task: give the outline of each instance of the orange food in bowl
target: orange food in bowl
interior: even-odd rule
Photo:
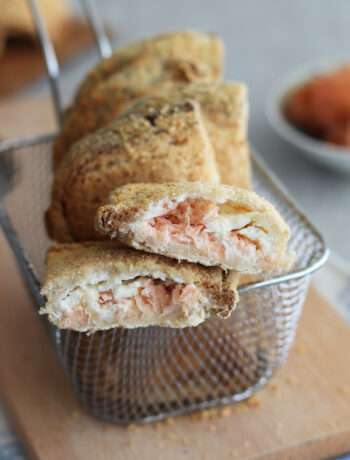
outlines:
[[[284,108],[287,119],[308,134],[319,139],[332,143],[350,147],[350,64],[334,71],[317,76],[290,94],[286,102]]]

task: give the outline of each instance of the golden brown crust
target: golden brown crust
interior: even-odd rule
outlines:
[[[51,206],[46,215],[46,222],[50,236],[60,242],[68,242],[101,239],[101,235],[94,230],[94,219],[97,208],[106,202],[111,191],[117,187],[128,183],[143,182],[163,182],[204,180],[218,182],[219,178],[213,152],[202,123],[198,103],[188,100],[178,104],[164,106],[158,110],[151,110],[146,114],[128,114],[101,130],[76,143],[64,160],[56,174],[53,186]]]
[[[87,271],[94,272],[101,270],[118,270],[122,275],[138,269],[145,269],[151,273],[159,268],[163,272],[171,279],[181,278],[186,284],[194,283],[209,286],[215,285],[220,286],[223,278],[223,271],[215,267],[206,267],[188,262],[182,262],[160,255],[143,252],[110,241],[90,242],[63,244],[56,244],[48,250],[46,261],[46,273],[42,291],[44,295],[50,289],[54,289],[60,283],[65,282],[70,283],[73,278],[78,279],[80,274]]]
[[[118,226],[124,222],[130,222],[140,217],[151,206],[166,199],[174,199],[192,197],[198,197],[217,202],[231,201],[236,206],[247,211],[256,211],[260,212],[271,211],[278,220],[282,220],[278,213],[268,201],[252,192],[241,188],[220,184],[200,182],[194,182],[190,183],[176,183],[158,184],[144,183],[128,184],[115,189],[111,194],[107,204],[98,209],[96,217],[98,227],[101,231],[108,232],[108,221],[113,220],[113,226]]]
[[[231,135],[235,142],[239,142],[246,139],[247,129],[246,123],[248,114],[247,95],[247,88],[245,84],[239,82],[228,81],[216,83],[199,83],[179,84],[175,87],[164,91],[160,91],[153,95],[142,99],[132,104],[124,113],[140,113],[145,112],[150,108],[158,108],[164,104],[177,103],[183,99],[194,99],[199,103],[205,119],[219,126],[223,125],[224,127],[231,126],[232,130]]]
[[[190,30],[182,30],[152,37],[139,41],[120,49],[116,50],[110,58],[102,60],[96,67],[91,70],[77,91],[76,100],[77,101],[86,96],[102,81],[127,66],[139,57],[148,55],[154,56],[171,61],[180,59],[181,61],[190,63],[185,68],[189,78],[191,73],[199,76],[204,81],[216,81],[220,79],[222,73],[223,63],[223,45],[220,39],[213,35]]]
[[[54,158],[53,165],[55,170],[71,146],[78,140],[84,136],[95,131],[113,121],[129,104],[142,97],[174,86],[182,82],[212,81],[216,80],[209,66],[207,73],[197,72],[196,56],[190,61],[186,61],[180,57],[175,60],[170,60],[157,56],[145,54],[137,57],[129,64],[99,83],[91,93],[79,99],[70,110],[69,115],[65,118],[62,130],[54,143]]]
[[[247,136],[248,105],[247,100],[247,89],[244,84],[235,82],[222,82],[220,83],[200,83],[180,84],[175,87],[157,93],[137,101],[126,109],[126,113],[145,113],[152,108],[158,108],[165,104],[177,103],[184,98],[190,98],[195,100],[200,104],[203,121],[214,151],[222,183],[250,189],[250,161],[249,148],[246,140]]]

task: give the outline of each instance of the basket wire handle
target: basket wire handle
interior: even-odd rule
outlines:
[[[109,39],[106,33],[101,16],[100,16],[95,0],[81,0],[81,3],[88,21],[94,34],[98,47],[101,58],[107,58],[111,56],[112,52],[112,47]]]
[[[53,45],[46,27],[42,19],[36,0],[27,0],[30,8],[44,57],[50,85],[51,92],[54,104],[56,117],[59,127],[62,127],[63,114],[62,101],[59,89],[59,82],[60,70],[56,54]],[[81,0],[84,11],[88,21],[93,31],[97,44],[101,58],[109,57],[112,53],[112,47],[109,39],[105,31],[102,20],[97,8],[94,0]]]
[[[44,56],[54,105],[57,121],[60,127],[62,126],[62,108],[61,99],[58,82],[59,76],[59,66],[55,51],[54,50],[52,42],[50,38],[46,27],[41,17],[39,9],[36,0],[27,0],[30,7],[40,43]]]

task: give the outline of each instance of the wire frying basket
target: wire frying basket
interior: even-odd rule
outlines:
[[[258,280],[239,287],[240,301],[234,313],[226,320],[212,319],[194,328],[176,329],[152,327],[129,330],[116,328],[90,335],[63,330],[47,325],[60,359],[83,406],[96,416],[111,422],[122,424],[149,422],[247,398],[267,381],[285,359],[292,344],[308,287],[308,275],[324,263],[328,254],[323,238],[292,201],[273,175],[254,152],[252,156],[253,189],[273,203],[285,219],[292,232],[289,249],[296,251],[296,264],[292,271],[272,278]],[[38,308],[45,303],[39,291],[44,272],[45,253],[50,244],[44,226],[43,215],[49,204],[52,177],[51,158],[53,135],[14,141],[0,146],[0,222],[19,264],[23,276]],[[102,30],[94,8],[88,3],[87,12],[100,42]],[[59,97],[55,97],[56,107],[59,111]],[[37,14],[38,28],[43,27]],[[40,38],[46,42],[45,33]]]

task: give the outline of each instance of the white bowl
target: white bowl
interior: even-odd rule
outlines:
[[[273,85],[268,93],[266,104],[266,110],[269,121],[273,128],[283,139],[296,148],[298,152],[324,166],[340,173],[350,175],[350,148],[330,144],[313,138],[301,132],[288,121],[285,117],[282,110],[282,106],[288,93],[295,88],[306,82],[313,76],[338,68],[347,63],[350,63],[350,54],[347,60],[343,57],[342,59],[325,59],[306,64],[295,69],[280,79]]]

